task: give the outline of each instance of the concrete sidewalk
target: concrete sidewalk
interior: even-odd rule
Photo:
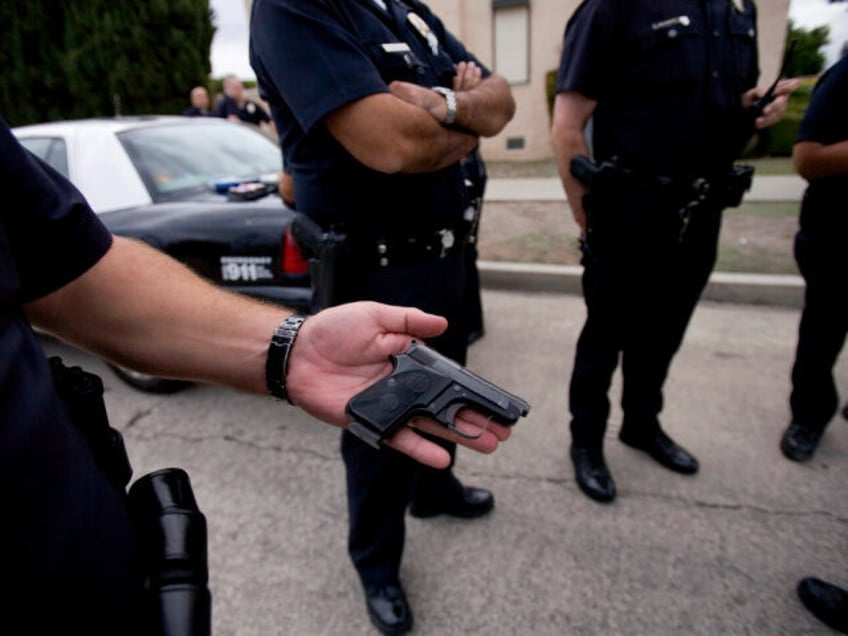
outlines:
[[[799,308],[803,305],[804,283],[800,276],[747,274],[714,272],[702,296],[704,300],[780,306]],[[488,288],[581,294],[582,267],[482,261],[478,263],[482,284]],[[551,178],[492,179],[487,182],[485,201],[565,201],[566,197],[559,179]],[[807,183],[796,175],[782,176],[755,176],[751,190],[745,197],[745,201],[800,201]]]

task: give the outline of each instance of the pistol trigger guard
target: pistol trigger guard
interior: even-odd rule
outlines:
[[[476,434],[470,434],[460,430],[454,424],[457,414],[465,406],[459,402],[448,407],[446,411],[446,425],[449,430],[461,437],[465,439],[474,440],[479,439],[483,434],[487,430],[488,426]],[[491,415],[488,419],[491,420]]]

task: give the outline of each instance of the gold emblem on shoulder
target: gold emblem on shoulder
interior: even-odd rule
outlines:
[[[421,17],[414,12],[410,11],[407,15],[407,19],[410,23],[424,39],[430,48],[433,55],[438,55],[439,51],[439,43],[437,38],[428,25]]]

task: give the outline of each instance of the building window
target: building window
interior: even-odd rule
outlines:
[[[494,16],[494,63],[495,71],[513,84],[525,83],[529,81],[529,0],[493,0],[492,5]]]

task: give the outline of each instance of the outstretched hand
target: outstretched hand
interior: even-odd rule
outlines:
[[[350,398],[389,374],[393,368],[388,355],[403,353],[413,338],[425,339],[440,335],[448,325],[445,319],[416,309],[395,307],[372,302],[359,302],[327,309],[306,319],[292,349],[286,381],[287,390],[293,402],[318,419],[344,428],[350,423],[344,408]],[[509,436],[511,429],[488,420],[486,416],[466,409],[461,411],[456,426],[468,434],[484,431],[478,439],[467,439],[455,434],[433,420],[418,417],[409,423],[411,427],[458,443],[480,452],[491,453]],[[446,467],[450,460],[447,451],[419,435],[410,428],[404,426],[388,441],[389,445],[419,461],[437,468]]]

